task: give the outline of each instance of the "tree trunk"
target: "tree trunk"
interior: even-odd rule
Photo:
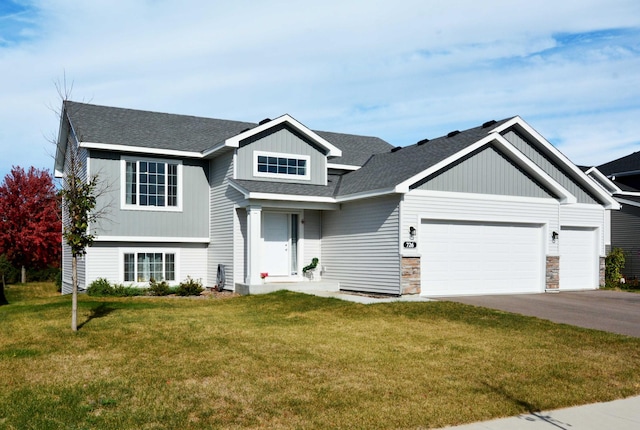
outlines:
[[[21,283],[24,284],[27,282],[26,271],[26,269],[24,265],[23,265],[21,269]]]
[[[2,282],[0,285],[0,305],[4,305],[9,304],[7,300],[4,292],[5,286],[5,278],[3,273],[2,276]]]
[[[77,331],[77,303],[78,289],[77,266],[77,258],[74,254],[72,257],[72,318],[71,327],[74,332]]]

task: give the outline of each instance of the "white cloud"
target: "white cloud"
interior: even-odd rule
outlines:
[[[0,176],[4,176],[12,164],[52,167],[43,135],[57,132],[58,122],[46,106],[59,104],[53,83],[65,71],[74,84],[73,98],[100,104],[251,121],[288,113],[314,129],[377,135],[394,144],[406,144],[518,113],[576,162],[597,165],[640,147],[640,121],[635,120],[640,109],[640,4],[636,1],[589,0],[578,2],[536,1],[325,1],[314,7],[300,1],[228,2],[190,1],[104,1],[36,0],[8,27],[0,28],[0,38],[12,42],[0,45],[0,154]]]

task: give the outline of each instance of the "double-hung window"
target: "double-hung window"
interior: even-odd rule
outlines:
[[[176,161],[123,159],[124,170],[123,198],[124,208],[142,208],[149,209],[162,208],[170,210],[179,210],[181,164]]]
[[[159,281],[176,281],[176,256],[175,252],[158,252],[154,251],[144,252],[123,252],[123,266],[124,282],[148,282],[152,279]]]

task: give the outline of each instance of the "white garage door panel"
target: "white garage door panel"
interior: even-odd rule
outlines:
[[[544,290],[543,268],[542,227],[537,225],[492,223],[478,223],[439,221],[424,221],[421,226],[420,237],[422,294],[434,296],[441,295],[499,294],[512,293],[539,292]]]
[[[597,250],[597,230],[592,228],[565,227],[561,227],[559,239],[560,257],[560,290],[575,290],[594,289],[598,288],[598,274],[599,260]]]

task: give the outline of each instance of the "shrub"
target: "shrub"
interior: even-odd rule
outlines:
[[[149,288],[147,289],[147,293],[152,296],[165,296],[171,294],[172,291],[169,285],[166,281],[162,281],[158,282],[152,278],[149,283]]]
[[[118,285],[114,285],[114,295],[118,297],[126,297],[141,296],[147,294],[147,289],[137,287],[133,286],[125,286],[121,284],[116,284]]]
[[[624,251],[620,248],[613,248],[607,256],[605,260],[605,285],[608,287],[616,287],[620,286],[620,280],[622,276],[621,270],[625,267],[625,258]]]
[[[201,280],[194,280],[188,276],[186,280],[180,283],[176,292],[177,295],[182,296],[197,296],[201,294],[204,290]]]
[[[92,282],[87,289],[87,294],[90,296],[111,296],[115,295],[115,290],[108,280],[104,278],[98,278]]]

